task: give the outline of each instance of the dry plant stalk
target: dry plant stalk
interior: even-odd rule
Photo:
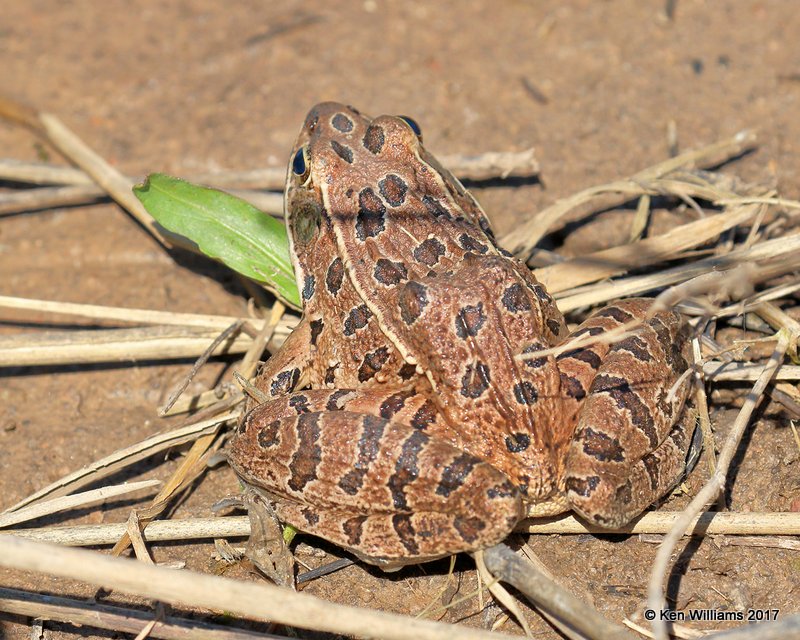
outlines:
[[[800,514],[788,512],[759,513],[707,512],[692,521],[685,535],[690,536],[723,535],[800,535]],[[597,527],[571,516],[522,520],[515,528],[515,532],[542,535],[581,535],[592,533],[607,535],[662,535],[669,532],[682,512],[655,511],[646,513],[623,527],[612,530]],[[197,518],[161,521],[152,521],[144,532],[144,541],[149,542],[248,537],[250,532],[249,519],[244,515],[210,518]],[[16,529],[7,533],[26,538],[70,546],[97,546],[113,544],[125,533],[125,523],[57,526],[28,529]]]
[[[500,244],[516,255],[524,258],[543,236],[557,228],[555,224],[577,209],[591,203],[594,211],[600,208],[607,208],[621,204],[641,193],[641,184],[655,180],[679,169],[716,166],[756,146],[756,138],[753,132],[742,131],[731,138],[699,149],[690,151],[652,166],[627,179],[605,185],[590,188],[559,201],[535,215],[530,220],[500,239]]]
[[[74,598],[46,595],[13,589],[0,588],[0,611],[15,615],[71,623],[93,628],[132,634],[138,634],[145,625],[153,621],[152,612],[115,605],[103,604]],[[195,619],[167,616],[155,622],[148,637],[170,640],[199,640],[211,637],[220,640],[283,640],[283,637],[208,623]]]
[[[667,571],[671,554],[693,519],[724,489],[728,471],[734,455],[757,404],[782,361],[791,341],[797,341],[797,335],[791,336],[788,331],[784,330],[778,334],[778,342],[768,362],[763,368],[762,374],[754,385],[733,425],[726,441],[719,455],[715,472],[704,486],[696,495],[675,523],[660,547],[653,565],[648,588],[648,607],[657,612],[665,608],[666,604],[662,591],[662,587]],[[657,640],[667,640],[668,636],[666,622],[657,615],[653,622],[652,627]]]
[[[177,571],[107,556],[99,553],[60,547],[9,536],[0,536],[0,566],[78,580],[151,599],[227,612],[254,620],[263,620],[302,628],[341,634],[384,638],[388,640],[499,640],[513,636],[466,627],[440,623],[366,609],[334,604],[294,591],[262,583],[256,584],[188,571]]]

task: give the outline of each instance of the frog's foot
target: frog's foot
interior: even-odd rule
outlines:
[[[388,569],[490,546],[504,539],[524,513],[519,492],[503,473],[438,436],[393,419],[348,410],[316,411],[311,407],[336,392],[302,392],[288,396],[284,405],[265,403],[249,413],[231,447],[229,462],[244,481],[276,499],[277,516],[301,530],[323,537],[352,551],[363,560]],[[363,400],[365,392],[340,391],[339,402],[352,392]],[[411,412],[419,398],[405,399]],[[382,397],[384,402],[393,395],[384,393]]]
[[[630,521],[674,486],[684,468],[693,422],[693,413],[683,406],[689,389],[688,379],[680,379],[687,367],[682,351],[686,342],[686,332],[677,313],[660,312],[624,339],[608,347],[596,345],[566,353],[559,357],[560,369],[578,383],[575,388],[586,389],[577,427],[566,461],[565,485],[570,506],[592,523],[605,527],[618,527]],[[633,299],[616,304],[589,318],[575,333],[597,334],[644,316],[652,301]],[[590,370],[595,369],[581,380],[579,374]]]
[[[248,559],[266,575],[280,586],[295,588],[294,557],[285,542],[283,535],[283,529],[273,507],[268,499],[252,489],[247,489],[243,496],[242,501],[247,509],[250,522],[251,531],[245,553]]]

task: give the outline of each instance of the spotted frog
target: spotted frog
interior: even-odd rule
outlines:
[[[599,310],[570,334],[551,296],[523,264],[497,245],[486,215],[470,193],[424,148],[419,127],[411,118],[390,116],[371,118],[348,106],[323,102],[309,112],[293,151],[286,184],[285,213],[297,281],[304,305],[303,320],[259,374],[256,384],[270,399],[246,412],[230,448],[229,463],[246,484],[272,499],[279,519],[344,547],[365,561],[389,569],[490,546],[505,538],[522,517],[575,511],[591,522],[609,528],[628,522],[672,487],[683,468],[687,444],[685,328],[677,313],[660,312],[648,319],[649,300],[630,299]],[[537,353],[576,337],[598,335],[636,319],[644,320],[632,334],[612,345],[596,343],[552,356]]]

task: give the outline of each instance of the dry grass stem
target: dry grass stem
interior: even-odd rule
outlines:
[[[648,607],[656,612],[662,610],[666,605],[662,591],[662,587],[668,568],[671,555],[677,543],[691,524],[692,520],[712,501],[725,486],[728,471],[734,455],[757,404],[781,363],[790,343],[790,334],[786,331],[781,331],[775,349],[763,369],[762,373],[747,396],[741,409],[720,452],[716,470],[709,480],[693,499],[672,527],[658,551],[652,569],[648,587]],[[668,636],[666,622],[657,615],[652,626],[657,640],[667,640]]]
[[[741,224],[754,216],[759,207],[752,206],[736,208],[676,227],[663,234],[634,242],[630,244],[610,248],[536,270],[535,275],[547,288],[551,294],[624,273],[631,269],[638,268],[678,257],[681,252],[701,245],[725,231]]]
[[[216,441],[217,447],[213,446],[222,423],[218,422],[215,429],[209,432],[200,434],[193,443],[189,451],[182,459],[180,464],[153,499],[149,507],[133,511],[130,515],[136,519],[136,531],[137,537],[140,541],[140,548],[144,551],[144,543],[141,535],[147,525],[165,511],[171,499],[185,489],[207,469],[207,462],[211,454],[219,448],[220,442]],[[128,529],[112,549],[112,554],[119,555],[135,540]],[[137,557],[141,557],[141,552],[137,550]]]
[[[193,441],[203,434],[214,432],[218,429],[220,424],[238,416],[239,412],[235,411],[190,424],[168,432],[152,436],[140,442],[120,450],[62,478],[29,496],[6,510],[4,513],[16,511],[28,505],[37,503],[48,497],[54,498],[68,494],[94,482],[98,481],[138,461],[170,448]]]
[[[518,152],[489,152],[473,155],[450,155],[439,158],[443,165],[460,178],[475,180],[486,180],[494,178],[519,177],[533,177],[539,173],[539,166],[533,148]],[[0,159],[0,180],[43,185],[93,185],[94,181],[82,169],[60,165],[19,161],[11,159]],[[191,174],[186,179],[196,183],[222,189],[268,190],[282,192],[285,186],[286,168],[282,166],[242,171],[221,171]],[[126,176],[132,184],[139,178]]]
[[[13,589],[0,588],[0,611],[19,616],[33,617],[135,635],[147,624],[152,621],[154,616],[152,612],[72,598],[46,595]],[[168,616],[156,621],[148,636],[165,640],[199,640],[212,637],[216,640],[288,640],[283,636],[247,631],[200,621],[196,619]]]
[[[371,610],[329,603],[311,596],[263,583],[256,584],[197,573],[192,571],[176,571],[106,556],[98,553],[54,546],[10,536],[0,536],[0,566],[78,580],[147,598],[221,611],[256,620],[263,620],[308,629],[348,635],[376,637],[392,640],[497,640],[511,636],[460,626],[439,623]]]
[[[32,366],[78,364],[188,358],[200,356],[218,335],[219,331],[193,327],[163,326],[117,329],[64,331],[50,331],[0,336],[0,366]],[[246,335],[240,334],[226,340],[214,350],[213,355],[245,353],[253,341]]]
[[[561,292],[555,296],[562,312],[572,311],[579,308],[596,305],[620,298],[639,294],[664,287],[715,271],[730,269],[746,263],[759,263],[752,266],[752,285],[800,269],[800,233],[761,242],[750,248],[737,250],[726,255],[707,258],[662,270],[656,273],[640,276],[633,276],[607,283],[596,284]]]
[[[107,197],[105,193],[99,188],[91,186],[65,186],[63,187],[47,187],[0,195],[0,215],[8,215],[37,210],[42,210],[61,207],[90,204]]]
[[[160,480],[154,479],[108,486],[43,502],[11,512],[0,514],[0,528],[7,527],[47,515],[80,507],[85,507],[105,502],[112,498],[130,494],[162,484]]]
[[[208,346],[195,362],[176,390],[171,394],[166,403],[159,411],[159,416],[164,417],[183,393],[194,378],[200,369],[211,357],[221,344],[229,339],[238,332],[239,332],[244,322],[243,320],[237,320],[219,334]]]
[[[144,309],[82,304],[5,296],[0,296],[0,308],[35,311],[38,318],[41,314],[51,314],[73,316],[97,320],[117,321],[126,323],[201,327],[221,331],[239,319],[251,323],[259,330],[267,320],[229,316],[182,313]],[[280,321],[275,329],[280,333],[288,334],[297,323],[297,317],[287,316]],[[9,315],[4,319],[10,319]]]
[[[707,512],[693,521],[686,535],[800,535],[800,514],[787,512],[773,513],[753,513]],[[515,531],[540,535],[584,535],[590,533],[613,535],[667,534],[682,512],[657,511],[646,513],[624,527],[612,530],[597,527],[571,516],[553,518],[524,520],[517,525]],[[248,537],[250,532],[248,516],[229,516],[216,518],[197,518],[151,522],[144,533],[145,542],[153,542]],[[0,535],[11,534],[37,540],[71,546],[97,546],[114,544],[125,532],[125,523],[79,525],[11,530]]]
[[[248,379],[252,377],[257,369],[259,360],[263,353],[267,345],[271,340],[281,318],[286,311],[286,306],[277,299],[273,305],[268,319],[253,341],[251,346],[246,353],[239,368],[241,375]]]
[[[500,244],[524,259],[542,237],[556,228],[555,224],[577,209],[590,203],[594,206],[587,213],[624,203],[631,198],[631,194],[641,195],[642,189],[641,184],[653,181],[679,169],[714,166],[755,147],[756,140],[755,135],[748,131],[742,131],[731,138],[696,150],[687,152],[654,165],[625,180],[590,188],[559,201],[535,215],[527,222],[500,239]]]

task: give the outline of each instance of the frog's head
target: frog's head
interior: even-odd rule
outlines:
[[[285,216],[295,256],[313,250],[322,224],[338,225],[354,219],[360,209],[383,205],[380,198],[391,204],[405,195],[406,183],[395,179],[399,168],[412,168],[419,162],[422,151],[420,129],[415,121],[405,116],[382,116],[372,119],[352,107],[332,102],[316,105],[308,114],[293,149],[289,164],[286,187]]]

